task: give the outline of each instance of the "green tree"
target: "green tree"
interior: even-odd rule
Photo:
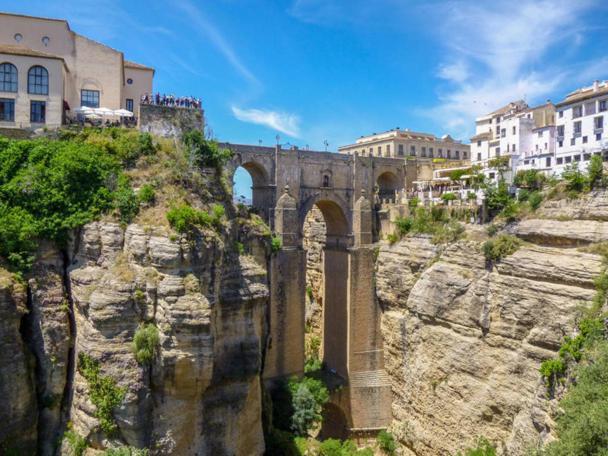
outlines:
[[[593,154],[588,166],[588,175],[589,183],[592,188],[602,185],[603,187],[603,161],[601,155]]]

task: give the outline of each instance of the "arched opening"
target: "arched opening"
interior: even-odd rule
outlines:
[[[397,192],[402,186],[400,185],[398,177],[393,173],[388,171],[381,174],[380,175],[377,180],[377,184],[379,193],[380,200],[390,199],[388,200],[394,200]]]
[[[346,379],[347,347],[347,297],[348,275],[348,240],[349,228],[348,221],[343,210],[337,202],[330,200],[319,200],[311,204],[304,219],[302,230],[303,246],[306,251],[306,330],[305,334],[306,366],[307,370],[316,369],[322,364],[324,371],[332,375],[338,375]]]
[[[244,204],[263,217],[264,221],[268,222],[268,209],[273,206],[272,195],[272,190],[269,186],[269,180],[267,172],[260,164],[253,162],[246,162],[237,167],[233,175],[233,199],[236,204]]]
[[[344,440],[349,437],[348,421],[344,412],[340,407],[330,402],[325,405],[323,412],[323,418],[322,425],[318,439],[323,440],[330,438]]]

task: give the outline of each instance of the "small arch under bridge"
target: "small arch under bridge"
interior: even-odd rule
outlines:
[[[222,144],[234,153],[228,166],[231,176],[240,165],[252,176],[252,205],[284,243],[281,251],[272,256],[270,264],[270,337],[265,358],[264,377],[267,381],[304,373],[305,358],[304,339],[305,329],[306,253],[302,248],[304,219],[314,204],[323,212],[327,230],[324,250],[323,323],[323,360],[327,368],[341,376],[346,384],[336,405],[343,411],[349,432],[373,432],[387,427],[391,421],[391,386],[384,368],[383,344],[380,329],[381,313],[375,296],[373,243],[378,235],[376,210],[380,199],[395,199],[406,187],[406,165],[403,159],[364,156],[245,145]]]

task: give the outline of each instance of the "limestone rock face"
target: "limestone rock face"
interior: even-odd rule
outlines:
[[[110,376],[126,391],[125,401],[115,414],[119,430],[114,438],[127,445],[153,448],[153,454],[261,454],[264,448],[261,424],[261,396],[260,377],[266,301],[268,297],[265,269],[248,256],[227,258],[220,240],[198,237],[192,241],[171,241],[167,233],[153,233],[131,224],[124,233],[117,224],[92,223],[82,230],[69,274],[77,330],[75,342],[76,353],[85,353],[100,362],[102,374]],[[90,402],[87,382],[76,369],[71,414],[74,429],[99,448],[107,446],[106,437],[96,432],[98,428],[94,405]],[[142,323],[154,323],[159,330],[160,348],[150,365],[139,365],[134,356],[132,346],[135,333]]]
[[[0,453],[27,454],[35,454],[37,445],[37,429],[38,415],[34,374],[34,364],[26,346],[23,342],[20,332],[21,319],[27,312],[27,299],[25,287],[14,280],[6,270],[0,268],[0,393],[3,402],[0,408]]]
[[[391,377],[393,393],[393,430],[410,455],[449,455],[473,445],[478,436],[484,436],[498,445],[500,454],[524,455],[529,447],[550,439],[553,425],[549,412],[554,405],[545,398],[545,389],[538,371],[541,361],[555,355],[563,337],[573,331],[577,307],[591,300],[595,292],[593,281],[602,268],[600,257],[571,248],[565,249],[536,245],[526,245],[494,266],[487,265],[478,242],[462,241],[444,249],[438,249],[425,238],[413,237],[392,246],[382,244],[377,264],[377,293],[384,312],[382,323],[387,371]],[[521,233],[524,228],[516,226],[516,232]]]

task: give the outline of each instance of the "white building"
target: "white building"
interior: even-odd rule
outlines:
[[[500,176],[499,170],[493,165],[495,160],[501,158],[506,161],[506,169],[502,177],[510,183],[518,169],[534,168],[542,169],[553,166],[552,148],[550,139],[554,134],[554,118],[555,106],[549,102],[543,105],[531,108],[522,100],[511,103],[485,116],[476,119],[476,134],[471,139],[471,163],[480,167],[489,180],[497,180]]]
[[[567,95],[565,99],[556,105],[557,110],[556,127],[556,165],[554,169],[556,174],[561,174],[566,166],[577,163],[582,170],[586,169],[592,154],[603,154],[605,160],[608,159],[608,135],[604,131],[608,115],[608,81],[595,81],[592,86],[581,88]]]

